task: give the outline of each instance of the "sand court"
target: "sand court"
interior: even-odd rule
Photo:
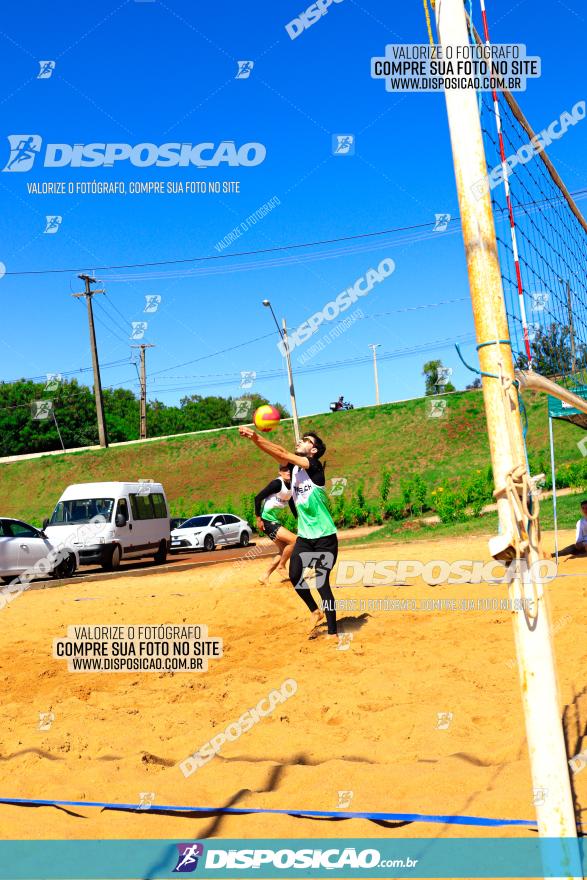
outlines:
[[[3,697],[0,713],[0,797],[136,804],[138,812],[116,812],[83,806],[26,808],[0,804],[2,838],[19,838],[346,837],[527,836],[536,833],[523,826],[496,828],[425,822],[392,823],[355,819],[331,821],[272,814],[224,815],[157,814],[151,806],[170,805],[254,809],[424,813],[534,820],[533,792],[527,753],[510,611],[485,606],[507,597],[506,587],[486,583],[430,586],[417,577],[405,586],[347,586],[334,590],[339,609],[340,640],[308,639],[309,613],[289,583],[264,585],[256,582],[267,561],[256,559],[191,570],[79,583],[25,593],[0,612],[0,675]],[[222,638],[223,656],[210,659],[207,672],[67,672],[67,660],[52,657],[53,639],[64,637],[68,626],[115,627],[131,625],[207,626],[210,638]],[[562,702],[575,755],[587,746],[587,643],[584,638],[587,560],[567,559],[548,588]],[[486,536],[342,548],[339,561],[439,560],[488,560]],[[220,750],[186,776],[178,765],[228,729]],[[572,774],[581,820],[587,822],[587,769]],[[295,693],[280,701],[269,697],[287,681],[295,682]],[[264,714],[254,712],[242,723],[243,715],[261,705]]]

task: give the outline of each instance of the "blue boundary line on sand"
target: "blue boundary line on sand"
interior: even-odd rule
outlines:
[[[138,812],[186,812],[241,815],[254,814],[269,814],[288,815],[313,818],[348,819],[356,818],[377,821],[391,821],[424,822],[492,827],[509,826],[521,826],[537,828],[537,822],[532,820],[514,819],[504,819],[473,816],[424,814],[420,813],[352,812],[293,809],[280,809],[186,806],[168,805],[152,805],[147,808],[140,807],[136,804],[122,804],[102,802],[8,798],[0,797],[0,804],[20,806],[55,806],[97,808],[115,810],[130,810]]]

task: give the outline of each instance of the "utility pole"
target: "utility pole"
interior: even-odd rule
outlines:
[[[140,386],[141,390],[140,401],[140,440],[147,439],[147,414],[146,409],[147,399],[146,376],[146,368],[145,349],[155,346],[152,344],[141,344],[139,345],[132,345],[131,348],[140,348]]]
[[[375,379],[375,391],[376,405],[380,405],[380,402],[378,376],[377,364],[376,353],[377,348],[380,347],[380,344],[369,344],[368,347],[372,349],[373,353],[374,381]]]
[[[572,304],[571,299],[571,291],[570,282],[568,279],[566,284],[567,298],[568,320],[569,325],[572,366],[572,373],[574,374],[576,370],[576,362],[575,339],[573,320]]]
[[[103,294],[105,290],[91,290],[90,285],[96,283],[95,279],[85,274],[81,274],[77,276],[85,282],[85,292],[71,295],[75,298],[85,297],[87,306],[93,369],[94,379],[94,390],[96,405],[99,440],[100,446],[105,448],[108,447],[108,442],[104,410],[104,406],[96,341],[92,303],[92,297],[97,294]]]
[[[495,559],[520,559],[527,567],[524,572],[515,574],[509,585],[509,599],[526,599],[526,607],[512,612],[533,787],[547,792],[546,799],[535,802],[539,835],[549,838],[577,838],[577,831],[561,715],[548,611],[542,581],[532,574],[532,565],[541,558],[538,529],[527,516],[525,499],[529,481],[525,458],[522,430],[492,209],[489,190],[477,199],[474,194],[478,181],[486,179],[487,167],[475,89],[445,89],[445,94],[458,197],[477,339],[490,450],[501,534],[490,540],[490,551]],[[469,32],[463,0],[443,0],[435,4],[437,31],[440,45],[458,57],[458,50],[469,45]]]

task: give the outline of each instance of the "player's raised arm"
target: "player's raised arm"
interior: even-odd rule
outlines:
[[[275,459],[280,462],[287,462],[305,468],[309,466],[309,461],[307,457],[295,454],[289,451],[284,447],[268,440],[255,432],[250,428],[246,426],[239,427],[240,436],[253,441],[258,448]]]

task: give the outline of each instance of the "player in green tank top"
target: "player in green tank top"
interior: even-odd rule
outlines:
[[[329,636],[337,636],[335,600],[330,586],[329,577],[337,558],[338,546],[336,527],[329,510],[325,486],[324,468],[320,460],[327,447],[315,432],[307,432],[296,444],[295,453],[290,452],[284,447],[261,436],[247,426],[241,426],[238,431],[242,437],[251,440],[262,451],[280,462],[288,462],[291,467],[293,500],[296,506],[298,515],[298,535],[289,565],[289,577],[297,592],[313,615],[312,631],[323,622],[325,613]],[[319,609],[303,576],[304,568],[314,567],[316,575],[316,587],[320,595],[323,610]]]

